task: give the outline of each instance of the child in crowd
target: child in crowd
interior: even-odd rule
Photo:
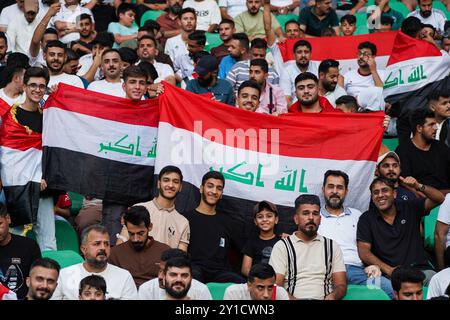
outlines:
[[[117,48],[125,46],[136,48],[136,43],[138,31],[138,26],[134,22],[136,13],[135,8],[132,4],[123,3],[118,6],[117,13],[119,22],[111,22],[108,27],[107,31],[115,35],[114,36],[115,42],[113,48]]]
[[[340,19],[340,28],[343,36],[349,36],[353,35],[356,30],[356,17],[353,15],[347,14]]]

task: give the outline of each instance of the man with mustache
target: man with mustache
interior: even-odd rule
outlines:
[[[323,29],[328,28],[333,28],[336,34],[339,34],[339,23],[337,15],[335,11],[332,6],[332,0],[316,0],[314,6],[307,6],[303,8],[300,12],[299,17],[300,27],[307,35],[315,37],[320,37]]]
[[[348,193],[349,178],[346,173],[338,170],[329,170],[325,172],[322,190],[325,202],[325,206],[321,208],[321,221],[318,233],[337,242],[341,248],[346,269],[346,277],[349,284],[365,285],[369,283],[381,288],[389,295],[392,300],[394,296],[390,280],[381,276],[381,269],[376,265],[365,266],[360,259],[358,255],[356,236],[358,220],[362,213],[357,209],[344,206],[345,199]]]
[[[112,264],[129,271],[133,277],[135,283],[138,288],[141,284],[158,276],[158,268],[157,264],[163,251],[171,248],[167,245],[155,240],[149,234],[153,227],[148,210],[142,206],[133,206],[125,211],[123,218],[124,224],[126,226],[129,238],[127,242],[123,243],[112,248],[108,261]]]
[[[441,34],[444,30],[444,26],[447,19],[445,13],[438,9],[432,8],[432,4],[433,0],[418,0],[419,9],[409,13],[407,17],[417,17],[424,24],[431,24]]]
[[[260,102],[261,88],[259,84],[253,80],[247,80],[242,83],[238,90],[236,102],[236,106],[241,109],[249,111],[254,112],[259,108]]]
[[[324,97],[336,108],[336,100],[340,97],[346,95],[346,91],[342,87],[338,85],[338,79],[340,74],[339,69],[339,62],[331,59],[327,59],[322,61],[319,66],[319,95]]]
[[[170,259],[166,262],[165,267],[163,273],[163,284],[165,289],[166,295],[166,300],[190,300],[191,298],[187,295],[191,286],[192,279],[192,269],[191,264],[189,260],[182,257],[178,257]]]
[[[95,39],[96,33],[92,19],[90,15],[85,13],[85,14],[80,15],[79,23],[80,25],[80,39],[77,41],[71,43],[71,49],[75,51],[80,57],[86,54],[92,53],[92,46],[93,46],[91,42]]]
[[[110,245],[108,231],[104,226],[98,225],[92,225],[83,230],[80,249],[85,259],[84,262],[70,266],[61,270],[58,281],[58,285],[51,299],[54,300],[79,300],[79,283],[85,277],[93,274],[101,276],[104,278],[107,284],[108,292],[107,298],[128,300],[137,299],[137,290],[131,274],[126,270],[108,263],[108,258],[110,255]]]
[[[299,229],[291,235],[277,242],[273,248],[269,263],[275,269],[277,285],[285,287],[292,299],[341,300],[347,292],[346,271],[342,252],[338,243],[317,233],[321,221],[319,196],[304,194],[295,199],[295,211],[294,220]]]
[[[35,260],[31,266],[30,273],[26,280],[28,288],[29,288],[28,293],[25,299],[28,300],[50,300],[57,286],[58,282],[58,277],[60,270],[60,265],[55,261],[51,259],[47,258],[40,258]]]
[[[168,39],[166,43],[164,53],[168,54],[173,62],[177,57],[188,53],[188,35],[195,31],[197,23],[196,13],[194,9],[190,8],[183,8],[180,14],[180,20],[182,32],[175,36]]]
[[[102,53],[101,64],[101,69],[106,79],[94,81],[90,83],[87,89],[90,90],[102,93],[125,98],[125,93],[122,87],[122,81],[120,77],[121,73],[122,62],[121,57],[119,53],[116,49],[107,49]]]
[[[167,12],[158,17],[156,21],[160,26],[159,33],[157,37],[160,43],[163,47],[168,39],[175,36],[179,35],[182,31],[180,18],[180,14],[183,8],[182,6],[184,0],[166,0],[167,6]]]

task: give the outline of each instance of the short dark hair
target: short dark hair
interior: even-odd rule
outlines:
[[[415,283],[419,283],[422,285],[426,277],[424,273],[420,269],[410,266],[400,266],[395,268],[391,275],[391,279],[392,287],[395,292],[399,292],[401,288],[402,283],[406,282]]]
[[[138,226],[143,223],[144,223],[145,227],[149,229],[151,222],[149,211],[143,206],[137,205],[131,207],[126,210],[124,215],[123,217],[125,222],[125,226],[128,222],[129,223],[133,225]]]
[[[46,30],[45,28],[44,35],[49,34],[53,34],[58,36],[58,33],[56,29],[52,28],[47,28]]]
[[[9,65],[11,66],[6,66],[2,72],[2,74],[5,78],[4,79],[4,85],[11,83],[15,75],[20,76],[21,76],[23,71],[26,69],[22,66],[18,65]]]
[[[323,186],[327,185],[326,184],[327,179],[329,176],[333,176],[342,177],[344,180],[344,184],[347,189],[349,184],[349,179],[348,175],[344,172],[339,170],[327,170],[324,175]]]
[[[52,40],[47,43],[45,48],[44,49],[44,53],[46,53],[47,52],[49,48],[56,47],[64,49],[64,52],[66,52],[67,47],[59,40]]]
[[[0,202],[0,217],[5,217],[9,215],[6,205],[2,202]]]
[[[164,269],[164,273],[167,273],[168,269],[172,267],[182,268],[187,267],[189,268],[190,272],[191,273],[192,273],[192,269],[191,262],[190,260],[184,257],[173,257],[175,258],[171,258],[166,261]]]
[[[411,37],[416,38],[419,32],[421,31],[422,27],[422,22],[416,17],[407,17],[402,23],[401,30],[403,33]]]
[[[206,40],[205,31],[201,30],[196,30],[194,31],[188,35],[188,39],[196,42],[197,45],[203,46],[206,44]]]
[[[175,173],[179,175],[181,182],[183,179],[182,171],[177,167],[172,165],[169,165],[162,168],[159,174],[158,179],[161,180],[164,175],[170,173]]]
[[[49,82],[49,80],[50,78],[48,70],[46,68],[36,67],[30,67],[25,71],[24,78],[24,84],[27,84],[31,77],[37,77],[44,78],[47,85]]]
[[[147,72],[138,66],[133,65],[129,65],[123,72],[123,81],[125,82],[127,81],[129,77],[132,77],[145,78],[147,82],[149,76],[148,76]]]
[[[187,259],[190,259],[190,255],[186,251],[176,248],[170,248],[172,249],[168,249],[162,252],[160,260],[164,262],[168,261],[168,260],[173,258],[180,257]]]
[[[261,67],[262,70],[266,73],[268,73],[269,67],[267,61],[264,59],[254,59],[250,61],[250,67],[253,66],[257,66]]]
[[[347,14],[342,17],[341,17],[340,21],[341,25],[345,20],[348,24],[356,24],[357,20],[355,15]]]
[[[370,192],[372,193],[372,190],[376,183],[382,183],[386,185],[392,189],[393,190],[395,190],[395,183],[390,180],[386,178],[382,177],[376,177],[371,183],[369,187]]]
[[[256,278],[264,280],[276,277],[275,271],[274,270],[272,266],[266,263],[257,263],[259,264],[254,264],[251,268],[248,274],[248,282],[253,282]]]
[[[102,32],[98,32],[96,36],[92,42],[91,41],[92,46],[94,46],[98,44],[101,46],[106,47],[112,47],[115,41],[114,39],[114,35],[112,33],[105,31],[100,31]]]
[[[13,52],[8,55],[8,59],[6,65],[7,66],[16,66],[21,67],[26,69],[30,67],[29,61],[29,57],[26,55],[20,52]]]
[[[293,51],[295,53],[298,47],[303,46],[307,47],[311,52],[312,50],[312,46],[309,41],[303,40],[299,40],[294,44]]]
[[[302,194],[295,199],[295,210],[297,211],[301,205],[306,204],[317,205],[320,207],[321,206],[319,197],[317,195],[309,194]]]
[[[266,50],[268,48],[267,41],[261,38],[256,38],[252,40],[250,46],[251,44],[251,48],[263,49]]]
[[[377,53],[377,49],[376,45],[368,41],[367,41],[360,43],[358,46],[358,50],[365,49],[369,49],[371,51],[372,55],[376,55]]]
[[[388,25],[393,26],[394,22],[394,18],[393,17],[386,14],[382,14],[380,20],[381,25]]]
[[[240,33],[234,33],[231,38],[231,39],[240,41],[239,42],[240,46],[248,51],[249,49],[249,39],[246,33],[242,33],[242,32]]]
[[[80,22],[82,20],[89,20],[91,24],[92,22],[92,18],[90,14],[84,13],[80,15],[79,18]]]
[[[67,57],[65,63],[75,60],[79,60],[80,58],[80,56],[73,50],[69,48],[66,48],[66,53]]]
[[[430,101],[438,101],[441,97],[444,98],[449,98],[450,96],[450,92],[443,90],[434,90],[429,94],[428,99]]]
[[[148,77],[147,81],[152,80],[153,83],[159,76],[157,71],[153,64],[147,61],[141,61],[138,66],[147,73]]]
[[[120,57],[120,52],[116,49],[107,49],[103,51],[102,56],[102,60],[104,56],[109,53],[117,53]]]
[[[339,70],[339,61],[338,61],[331,59],[326,59],[321,62],[318,69],[318,72],[321,73],[321,72],[326,74],[330,68],[338,68]]]
[[[225,185],[225,179],[222,173],[217,171],[208,171],[202,178],[202,180],[201,185],[204,186],[207,180],[210,179],[214,179],[221,180],[223,184],[224,187]]]
[[[144,35],[138,39],[137,42],[138,47],[140,43],[140,42],[146,39],[149,40],[151,40],[154,44],[155,47],[157,47],[157,42],[155,38],[153,36],[149,35]]]
[[[145,22],[143,26],[143,27],[147,29],[147,31],[151,30],[153,33],[155,29],[156,30],[159,31],[161,27],[159,23],[157,21],[150,19],[146,21]]]
[[[243,82],[242,82],[238,89],[237,95],[238,93],[238,96],[242,89],[243,89],[247,87],[253,88],[257,90],[258,90],[260,96],[261,92],[261,88],[259,84],[256,81],[252,80],[247,80]]]
[[[336,31],[334,29],[330,28],[325,28],[323,29],[322,30],[320,36],[322,37],[326,37],[337,36]]]
[[[233,20],[229,19],[225,19],[227,18],[223,19],[222,19],[219,24],[219,26],[222,24],[228,24],[232,26],[233,29],[235,26],[235,24]]]
[[[117,10],[117,18],[118,16],[118,19],[120,14],[124,14],[129,11],[131,10],[132,11],[135,13],[136,13],[136,8],[134,4],[122,2],[118,7]]]
[[[305,72],[297,75],[295,79],[295,85],[296,87],[297,83],[305,80],[313,80],[317,85],[319,81],[317,77],[317,76],[310,72]]]
[[[192,13],[194,16],[196,20],[197,18],[197,17],[195,9],[194,9],[190,7],[187,7],[182,9],[179,16],[180,16],[180,19],[184,14],[188,13]]]
[[[127,47],[121,47],[123,48],[119,48],[118,51],[120,55],[122,61],[125,62],[129,63],[130,65],[134,65],[139,59],[139,58],[135,50],[132,49]]]
[[[4,39],[5,43],[7,44],[7,38],[5,33],[4,32],[0,32],[0,39]]]
[[[295,25],[300,26],[299,22],[293,19],[289,20],[285,23],[284,27],[285,25],[285,29],[286,28],[288,24],[297,24]]]
[[[410,116],[409,117],[410,126],[413,134],[415,134],[417,130],[417,126],[423,126],[425,123],[427,118],[435,118],[435,115],[430,109],[426,108],[420,108],[411,112]]]
[[[89,287],[102,291],[105,296],[107,292],[107,285],[105,279],[101,276],[93,274],[88,276],[87,276],[80,281],[79,288],[79,295],[81,295],[84,288]]]
[[[43,258],[39,258],[34,261],[33,262],[30,267],[30,274],[35,267],[42,267],[48,269],[56,270],[58,273],[59,274],[61,268],[58,262],[50,258],[44,257]]]
[[[358,106],[356,98],[352,96],[348,95],[344,95],[335,100],[336,105],[345,104],[346,107],[349,108],[353,108],[356,110],[358,110]]]

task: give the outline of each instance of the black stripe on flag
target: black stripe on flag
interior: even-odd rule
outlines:
[[[26,185],[12,186],[4,186],[3,189],[5,193],[7,209],[11,219],[11,227],[20,226],[36,222],[39,204],[40,188],[40,183],[30,181]]]

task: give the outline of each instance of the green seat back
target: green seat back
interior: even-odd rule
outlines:
[[[141,18],[140,25],[142,27],[144,25],[147,20],[154,20],[156,21],[158,17],[165,13],[165,11],[161,10],[148,10],[143,14]]]
[[[211,282],[206,284],[212,296],[213,300],[223,300],[224,295],[226,288],[235,283],[221,283]]]
[[[388,150],[395,151],[399,143],[398,139],[396,138],[386,138],[382,140],[382,143],[390,149]]]
[[[428,287],[427,286],[423,286],[423,300],[426,300],[428,291]]]
[[[211,52],[210,51],[211,49],[218,46],[222,44],[224,42],[220,39],[220,35],[217,33],[211,33],[207,32],[205,33],[206,39],[205,51]]]
[[[448,11],[445,5],[440,1],[433,1],[432,6],[433,8],[438,9],[442,11],[443,11],[446,16],[447,20],[450,20],[450,11]]]
[[[71,250],[79,254],[79,243],[78,236],[75,230],[72,225],[65,221],[59,220],[55,220],[55,232],[57,244],[57,250]]]
[[[364,12],[358,12],[355,14],[356,20],[357,18],[356,25],[356,30],[354,34],[355,35],[368,34],[369,32],[369,30],[367,24],[367,14]]]
[[[395,1],[390,1],[389,4],[390,8],[399,12],[403,15],[404,18],[408,17],[407,16],[410,12],[407,6],[401,2],[397,0],[393,0]]]
[[[438,206],[431,211],[429,215],[424,217],[424,237],[425,247],[429,248],[433,250],[434,250],[434,233],[438,215],[439,207],[440,206]]]
[[[285,25],[287,21],[293,20],[298,21],[298,17],[300,16],[293,14],[283,14],[285,15],[280,15],[276,16],[276,17],[282,28],[283,32],[285,31]]]
[[[58,262],[61,268],[69,267],[69,266],[80,263],[84,261],[82,257],[77,253],[70,250],[64,250],[60,251],[43,251],[41,256],[45,257],[50,258]]]
[[[381,289],[373,286],[359,285],[353,285],[351,284],[347,286],[347,292],[343,299],[344,300],[390,300],[389,296]]]
[[[72,205],[70,209],[71,215],[74,216],[78,215],[78,214],[82,207],[83,203],[84,196],[77,193],[72,192],[68,192],[70,198],[72,203]]]

